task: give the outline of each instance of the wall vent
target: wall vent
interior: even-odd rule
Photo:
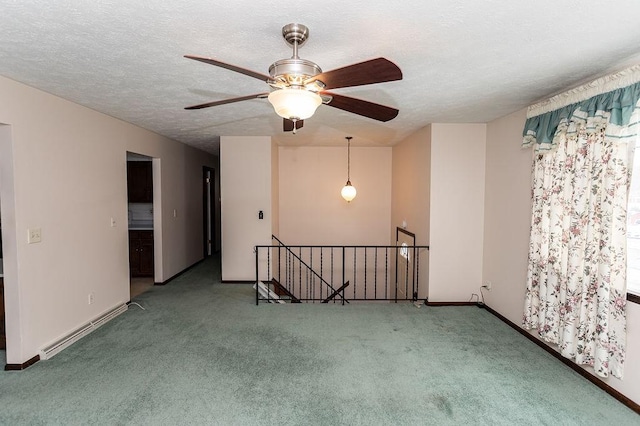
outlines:
[[[49,359],[61,351],[114,318],[127,310],[128,306],[123,303],[86,324],[65,336],[41,350],[39,354],[41,360]]]

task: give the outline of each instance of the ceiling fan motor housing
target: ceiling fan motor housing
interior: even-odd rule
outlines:
[[[296,58],[278,60],[269,67],[269,74],[274,82],[273,87],[278,88],[289,87],[293,86],[304,87],[304,82],[310,78],[323,72],[318,65],[308,60]],[[324,84],[317,80],[306,86],[308,90],[319,91],[324,89]]]

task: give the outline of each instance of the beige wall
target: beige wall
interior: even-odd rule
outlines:
[[[280,238],[285,244],[348,245],[388,245],[391,204],[391,148],[355,147],[351,146],[351,181],[357,192],[356,198],[348,204],[339,194],[347,179],[347,149],[342,147],[279,147],[279,156]]]
[[[490,307],[499,306],[500,313],[516,324],[520,324],[523,313],[531,211],[531,173],[532,151],[523,149],[520,145],[527,110],[522,110],[489,123],[487,127],[487,138],[484,243],[483,282],[491,280],[492,288],[491,292],[485,292],[485,301]]]
[[[224,136],[220,142],[220,176],[222,207],[222,279],[226,281],[244,281],[255,280],[255,261],[254,246],[259,245],[270,245],[272,232],[272,208],[271,157],[272,145],[270,137],[246,137]],[[258,219],[259,210],[264,212],[264,219]]]
[[[526,111],[522,110],[487,124],[487,168],[485,207],[485,229],[483,279],[492,281],[492,292],[485,292],[487,305],[495,310],[517,325],[521,324],[524,306],[530,221],[531,213],[530,184],[532,153],[530,149],[520,149]],[[637,403],[640,403],[640,305],[633,303],[627,303],[627,355],[623,381],[612,377],[604,381]],[[593,372],[589,367],[586,371]]]
[[[34,356],[46,345],[117,305],[129,300],[126,170],[126,152],[131,151],[158,158],[161,164],[162,195],[160,240],[162,270],[156,281],[163,281],[202,258],[202,228],[201,183],[202,165],[215,165],[214,157],[140,128],[5,78],[0,78],[0,123],[7,124],[0,135],[0,195],[2,206],[4,240],[10,245],[5,252],[5,300],[7,307],[7,363],[20,364]],[[27,228],[42,228],[42,243],[28,245],[26,238]],[[12,168],[13,187],[4,180]],[[88,305],[88,293],[94,293],[94,304]],[[178,211],[177,218],[172,217],[173,208]],[[115,219],[117,225],[111,228],[111,218]]]
[[[430,245],[429,276],[429,302],[442,302],[468,301],[473,293],[478,293],[481,285],[483,246],[486,124],[432,124],[431,141]]]
[[[406,230],[416,235],[416,245],[429,245],[430,212],[429,208],[431,184],[430,179],[431,157],[431,125],[417,131],[401,142],[393,147],[392,170],[392,202],[391,241],[395,241],[397,227],[403,227],[403,222],[407,224]],[[427,272],[420,274],[418,298],[423,299],[428,298],[428,268],[429,252],[423,249],[420,253],[420,270]]]
[[[272,196],[271,203],[272,211],[271,218],[272,234],[277,236],[279,233],[279,146],[272,140],[271,149],[271,186]]]

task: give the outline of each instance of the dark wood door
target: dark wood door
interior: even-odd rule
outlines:
[[[130,270],[130,275],[133,277],[153,277],[154,273],[154,255],[153,232],[152,230],[133,230],[129,232],[129,248]]]
[[[6,341],[5,320],[4,297],[4,288],[3,279],[4,278],[0,277],[0,349],[6,349]]]
[[[140,203],[149,203],[153,201],[153,190],[152,167],[152,161],[127,161],[127,177],[128,199],[129,202]]]
[[[130,276],[138,276],[140,267],[140,240],[135,235],[134,231],[130,231],[129,248]]]
[[[139,254],[140,260],[140,265],[139,270],[140,276],[153,276],[154,270],[154,247],[153,240],[152,231],[148,231],[151,235],[149,239],[149,237],[143,237],[140,241],[140,250]]]

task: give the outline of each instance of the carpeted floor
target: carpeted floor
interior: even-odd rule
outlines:
[[[378,425],[401,424],[438,425],[640,425],[640,417],[485,311],[474,307],[415,307],[410,304],[353,304],[349,306],[312,304],[255,306],[255,294],[249,285],[219,285],[219,262],[213,260],[204,262],[163,287],[156,286],[133,300],[147,309],[131,305],[128,311],[50,360],[40,362],[22,372],[0,372],[0,424],[114,424],[317,425]]]

